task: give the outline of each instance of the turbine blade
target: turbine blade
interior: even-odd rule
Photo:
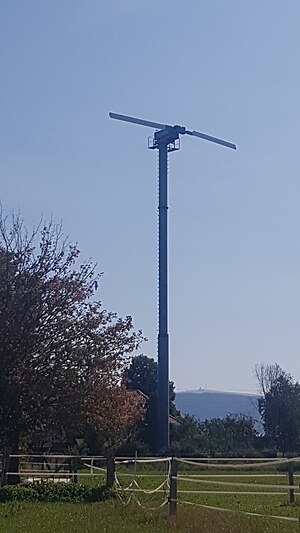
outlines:
[[[108,117],[115,119],[140,125],[146,126],[149,127],[156,129],[163,129],[167,126],[164,124],[149,121],[124,115],[110,112]]]
[[[196,131],[186,131],[186,135],[187,134],[201,138],[205,140],[219,144],[232,149],[236,150],[236,145],[232,143],[226,141],[209,135]]]

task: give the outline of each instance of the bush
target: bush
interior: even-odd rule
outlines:
[[[21,501],[59,502],[70,502],[79,503],[103,501],[107,499],[115,497],[114,491],[106,489],[104,486],[98,487],[90,487],[80,484],[70,484],[47,482],[35,483],[28,485],[23,485],[5,486],[0,489],[0,502]]]
[[[0,490],[0,502],[21,501],[35,501],[34,494],[33,489],[34,488],[20,485],[3,486]]]

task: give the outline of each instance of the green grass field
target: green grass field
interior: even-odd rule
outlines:
[[[300,532],[300,523],[284,521],[272,518],[251,516],[205,509],[195,506],[200,504],[240,511],[296,518],[300,517],[300,495],[296,497],[296,505],[290,506],[288,498],[288,489],[275,488],[279,485],[287,485],[287,475],[270,468],[268,472],[250,470],[246,472],[242,470],[234,471],[210,469],[196,470],[192,468],[180,468],[178,475],[185,477],[193,475],[193,479],[200,479],[247,484],[243,487],[212,484],[190,481],[178,481],[178,502],[187,501],[191,504],[179,503],[176,518],[169,519],[167,506],[156,510],[151,509],[158,507],[167,498],[168,488],[166,484],[160,488],[160,492],[144,494],[138,490],[133,494],[132,490],[141,488],[150,491],[161,485],[166,478],[167,470],[162,466],[156,469],[152,466],[139,467],[135,473],[133,465],[118,467],[118,479],[123,488],[129,487],[128,491],[120,493],[123,504],[120,499],[90,504],[45,503],[15,502],[0,505],[0,533],[57,533],[89,533],[100,532],[157,533],[169,531],[192,533],[197,532],[220,533],[269,533],[278,532],[287,533]],[[79,475],[79,483],[100,484],[104,481],[102,476],[91,477]],[[274,489],[262,487],[265,484],[275,485]],[[180,491],[203,491],[200,493],[186,493]],[[295,484],[299,483],[300,477],[295,475]],[[228,494],[237,491],[245,494]],[[212,493],[222,490],[222,494]],[[130,498],[130,504],[124,506]],[[256,491],[260,494],[249,494]],[[270,491],[272,494],[262,494]],[[87,469],[81,473],[88,473]]]
[[[299,533],[299,524],[281,522],[274,520],[232,515],[223,513],[191,508],[187,509],[179,508],[176,519],[169,519],[165,509],[158,512],[152,512],[138,509],[134,506],[125,508],[119,503],[109,502],[90,504],[56,504],[26,503],[0,504],[0,533],[114,533],[118,532],[135,533],[161,533],[171,531],[182,533],[277,533]]]

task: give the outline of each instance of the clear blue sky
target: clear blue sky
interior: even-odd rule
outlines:
[[[193,138],[183,138],[181,151],[170,156],[170,334],[171,376],[178,389],[207,387],[228,390],[256,390],[252,370],[256,362],[276,362],[300,380],[300,57],[300,0],[151,0],[0,0],[0,94],[1,116],[0,143],[1,200],[6,211],[19,207],[29,227],[40,219],[41,214],[63,220],[65,232],[80,245],[84,257],[92,256],[104,272],[99,294],[105,307],[122,315],[133,314],[135,325],[150,339],[144,346],[145,354],[156,356],[157,152],[147,151],[147,137],[152,130],[107,119],[109,110],[165,123],[179,124],[221,137],[238,144],[237,152]]]

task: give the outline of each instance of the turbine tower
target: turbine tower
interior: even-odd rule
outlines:
[[[148,139],[148,148],[153,149],[158,149],[159,155],[159,195],[158,208],[159,212],[158,259],[158,377],[157,400],[157,452],[166,452],[170,444],[169,435],[169,347],[168,324],[168,219],[167,215],[168,205],[168,153],[180,149],[180,136],[185,134],[197,137],[235,150],[236,146],[232,143],[197,131],[189,131],[185,127],[177,125],[172,126],[114,113],[109,113],[109,117],[118,120],[148,127],[155,129],[154,137]]]

